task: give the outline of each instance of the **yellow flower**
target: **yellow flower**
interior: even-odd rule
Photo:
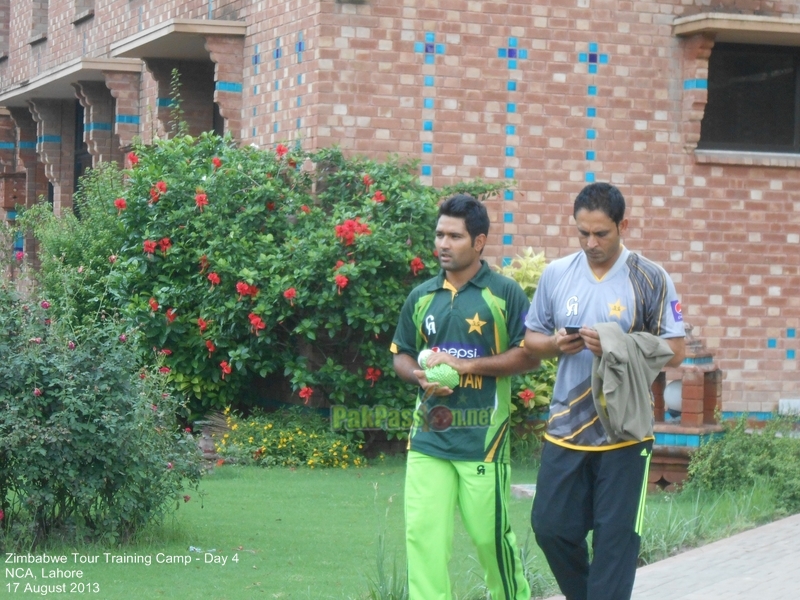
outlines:
[[[252,436],[250,437],[249,437],[248,441],[249,443],[253,443],[254,439]]]
[[[229,406],[225,408],[224,413],[224,414],[228,415],[230,411],[230,407]]]
[[[229,438],[229,434],[227,433],[225,433],[223,437],[224,438],[226,439]]]
[[[238,428],[238,424],[234,424],[231,426],[231,430],[233,431],[236,431]]]

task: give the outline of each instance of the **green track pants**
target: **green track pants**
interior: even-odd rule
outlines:
[[[509,523],[507,505],[510,489],[510,466],[503,464],[441,459],[410,451],[408,457],[405,487],[406,540],[408,565],[409,600],[451,600],[451,586],[448,571],[452,548],[455,509],[458,505],[464,525],[477,549],[478,559],[484,570],[486,583],[493,600],[530,600],[530,589],[524,577],[515,537]]]

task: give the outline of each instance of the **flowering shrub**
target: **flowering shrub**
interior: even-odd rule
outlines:
[[[227,430],[214,432],[216,452],[222,457],[239,463],[266,466],[307,466],[313,469],[325,467],[342,468],[365,466],[366,462],[360,451],[363,445],[331,431],[329,421],[313,414],[304,415],[295,411],[281,411],[269,414],[256,412],[246,419],[226,408],[225,415]]]
[[[378,403],[403,406],[411,400],[404,385],[394,375],[388,350],[400,308],[411,289],[436,272],[437,264],[432,254],[439,191],[420,184],[410,165],[394,160],[381,164],[361,159],[346,159],[337,148],[309,154],[281,145],[276,151],[242,148],[209,133],[197,137],[181,136],[137,149],[125,192],[105,199],[109,211],[122,225],[124,234],[110,282],[111,292],[126,316],[142,331],[147,347],[167,348],[173,352],[164,358],[172,380],[192,398],[192,408],[197,414],[247,400],[256,376],[268,379],[277,396],[284,389],[302,402],[318,405],[328,402],[353,406]],[[120,211],[113,201],[123,198],[126,208]]]
[[[53,531],[71,530],[83,538],[101,538],[114,543],[170,511],[184,486],[199,481],[201,457],[191,436],[177,427],[176,416],[183,408],[166,386],[166,378],[154,369],[137,371],[132,336],[120,335],[111,319],[75,329],[56,317],[58,304],[53,300],[23,301],[4,282],[0,282],[0,411],[0,509],[4,516],[0,525],[0,550],[23,545],[27,550]],[[32,530],[34,538],[24,537]]]

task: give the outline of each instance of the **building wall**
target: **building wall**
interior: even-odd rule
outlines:
[[[490,203],[495,223],[487,254],[496,263],[507,261],[530,245],[553,259],[578,249],[571,213],[572,199],[589,180],[609,181],[620,187],[628,202],[631,227],[625,245],[664,265],[672,275],[682,299],[684,319],[715,354],[724,372],[724,410],[772,411],[779,398],[800,397],[796,331],[800,317],[800,168],[776,164],[754,165],[701,161],[694,152],[707,91],[691,84],[707,78],[707,58],[713,50],[713,37],[674,38],[671,24],[676,17],[710,10],[800,18],[800,4],[793,0],[517,0],[490,2],[471,0],[371,0],[361,6],[328,0],[200,1],[95,0],[95,18],[73,25],[76,1],[51,0],[47,41],[29,46],[33,1],[21,0],[12,6],[8,60],[0,62],[0,89],[80,56],[108,56],[110,44],[170,18],[210,18],[240,20],[249,23],[244,43],[241,142],[267,146],[288,140],[310,149],[336,143],[353,152],[378,157],[394,153],[420,160],[422,180],[441,187],[468,178],[514,181],[513,190]],[[145,71],[141,87],[141,134],[145,139],[159,128],[149,120],[158,96],[156,81]]]

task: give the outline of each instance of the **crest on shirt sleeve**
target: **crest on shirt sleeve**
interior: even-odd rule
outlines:
[[[682,315],[681,304],[679,300],[671,301],[670,304],[675,322],[682,322],[683,320]]]

